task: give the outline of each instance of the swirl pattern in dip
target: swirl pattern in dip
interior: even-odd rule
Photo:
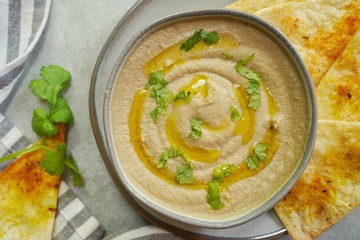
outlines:
[[[117,156],[125,175],[135,188],[160,206],[170,209],[182,215],[199,219],[212,220],[227,219],[246,212],[263,203],[279,190],[291,176],[297,167],[305,149],[309,128],[310,116],[307,100],[302,82],[297,80],[299,73],[292,67],[292,62],[282,48],[266,35],[253,27],[231,18],[208,17],[174,22],[155,30],[142,38],[140,42],[131,52],[122,65],[114,87],[111,102],[111,127]],[[182,91],[189,94],[189,99],[172,99],[163,114],[158,114],[155,120],[151,113],[156,108],[157,104],[146,85],[152,72],[161,72],[167,83],[165,88],[175,95]],[[236,65],[239,60],[247,58],[253,54],[255,58],[246,65],[261,76],[260,105],[255,109],[249,107],[248,80],[236,71]],[[165,167],[158,168],[161,154],[174,146],[181,151],[191,163],[194,180],[191,184],[180,184],[176,182],[176,168],[185,161],[182,157],[177,156],[168,160]],[[220,184],[220,196],[222,207],[215,211],[207,202],[209,183],[213,180],[213,170],[225,164],[232,166],[232,173],[225,177]],[[221,36],[219,42],[210,46],[201,41],[188,51],[181,50],[180,45],[200,27],[208,32],[215,31]],[[250,169],[246,160],[254,153],[254,147],[260,143],[267,145],[267,155],[265,160],[258,162],[257,169]],[[198,139],[191,138],[191,121],[194,117],[202,120],[201,135]],[[231,118],[231,108],[235,108],[241,117],[236,120]]]

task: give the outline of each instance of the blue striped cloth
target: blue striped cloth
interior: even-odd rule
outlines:
[[[0,104],[9,96],[14,86],[22,73],[29,55],[34,48],[40,37],[46,25],[50,10],[51,0],[0,0]],[[104,235],[104,230],[96,218],[92,216],[89,211],[69,187],[62,180],[59,192],[58,201],[58,206],[54,228],[53,239],[58,240],[96,240],[101,239]],[[22,149],[30,145],[29,140],[4,116],[0,114],[0,155],[2,156]],[[0,163],[0,171],[6,168],[11,162]]]

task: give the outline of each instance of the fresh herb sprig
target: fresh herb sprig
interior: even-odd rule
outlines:
[[[184,163],[184,164],[181,165],[176,167],[176,182],[179,184],[191,184],[194,182],[193,169],[192,165]]]
[[[202,128],[203,123],[202,119],[198,117],[195,117],[190,120],[190,125],[191,131],[188,137],[193,139],[195,140],[200,139],[200,138],[202,135],[202,131],[201,126]]]
[[[199,29],[195,31],[194,34],[181,44],[180,49],[185,51],[189,51],[190,50],[201,40],[207,45],[210,46],[217,43],[220,39],[219,34],[215,31],[207,33],[204,29]]]
[[[175,147],[172,147],[167,150],[163,151],[160,155],[160,161],[158,165],[157,164],[157,168],[164,168],[166,165],[169,159],[177,157],[181,157],[184,161],[184,163],[176,168],[176,182],[180,184],[190,184],[194,182],[193,170],[193,166],[192,162],[189,161],[187,157],[183,152],[182,150]]]
[[[249,80],[249,83],[246,89],[247,93],[248,93],[250,98],[249,100],[248,107],[249,107],[255,110],[258,109],[261,103],[261,86],[262,80],[260,75],[254,71],[248,68],[246,65],[254,59],[255,55],[256,54],[251,54],[253,55],[250,55],[244,59],[238,61],[235,67],[236,71],[242,76]]]
[[[208,193],[207,197],[207,201],[211,208],[215,210],[220,210],[224,206],[222,202],[221,203],[220,192],[220,186],[225,177],[229,176],[230,175],[234,172],[234,166],[226,163],[224,163],[220,166],[216,167],[213,171],[213,177],[209,185]]]
[[[165,115],[167,110],[168,105],[174,100],[174,95],[172,91],[166,87],[167,83],[162,72],[163,71],[155,71],[151,72],[150,77],[148,82],[145,86],[145,89],[150,90],[150,97],[155,99],[156,103],[156,107],[150,112],[151,117],[153,118],[154,122],[156,122],[159,114],[161,115]]]
[[[237,121],[241,119],[241,116],[237,109],[233,106],[230,106],[231,118],[232,121]]]
[[[75,186],[79,186],[83,185],[83,179],[79,170],[72,156],[66,156],[66,144],[62,143],[55,146],[55,149],[49,147],[46,143],[47,139],[58,134],[60,123],[69,126],[73,120],[73,115],[66,99],[60,96],[61,92],[70,85],[71,77],[70,73],[61,67],[56,65],[51,65],[46,67],[42,67],[40,71],[41,78],[31,81],[30,88],[34,94],[49,103],[49,111],[47,111],[42,108],[38,108],[33,111],[32,122],[32,128],[35,133],[42,138],[40,143],[12,154],[6,156],[0,159],[0,162],[6,161],[40,149],[45,150],[44,160],[40,162],[40,166],[48,173],[52,175],[61,175],[66,167],[68,167],[73,178],[73,183]]]
[[[191,92],[189,91],[187,91],[187,92],[183,90],[179,92],[175,97],[175,101],[179,100],[180,99],[184,100],[187,103],[189,103],[190,99]]]
[[[260,165],[260,162],[263,162],[267,157],[267,152],[268,148],[267,144],[263,143],[259,143],[255,145],[254,152],[250,156],[249,155],[245,161],[250,171],[253,171],[258,169]]]

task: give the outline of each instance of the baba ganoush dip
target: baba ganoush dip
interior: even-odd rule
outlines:
[[[151,31],[143,36],[130,52],[121,66],[111,95],[110,112],[111,131],[117,158],[126,177],[136,190],[160,206],[185,216],[201,219],[227,219],[246,212],[263,203],[278,191],[289,179],[299,164],[305,149],[309,130],[310,112],[302,81],[298,80],[299,74],[289,57],[271,38],[254,27],[230,17],[201,17],[176,21]]]

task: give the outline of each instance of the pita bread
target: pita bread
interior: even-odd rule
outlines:
[[[291,236],[295,239],[313,239],[329,228],[353,209],[360,205],[360,150],[359,146],[360,138],[360,122],[351,122],[324,120],[319,120],[317,139],[312,157],[308,166],[303,174],[295,186],[291,191],[275,208],[276,212]]]
[[[313,79],[315,85],[317,85],[334,62],[342,52],[360,26],[360,7],[359,0],[308,0],[304,1],[292,1],[257,10],[252,13],[265,20],[283,32],[297,49],[305,62]],[[238,5],[234,5],[236,9],[245,11],[249,8],[246,4],[243,9]],[[253,6],[259,1],[253,1]]]
[[[53,228],[57,206],[57,199],[60,180],[60,176],[52,176],[45,172],[39,164],[44,158],[45,150],[38,150],[25,155],[17,159],[2,172],[0,174],[0,239],[52,239]],[[47,140],[49,147],[54,148],[57,144],[65,142],[65,126],[59,126],[59,135]]]
[[[316,90],[316,92],[318,103],[318,111],[319,119],[329,119],[349,121],[360,121],[360,30],[359,30],[344,51],[324,77]]]
[[[280,4],[288,2],[301,2],[306,0],[239,0],[225,7],[228,8],[236,9],[250,13],[253,13],[257,11],[258,10]]]

